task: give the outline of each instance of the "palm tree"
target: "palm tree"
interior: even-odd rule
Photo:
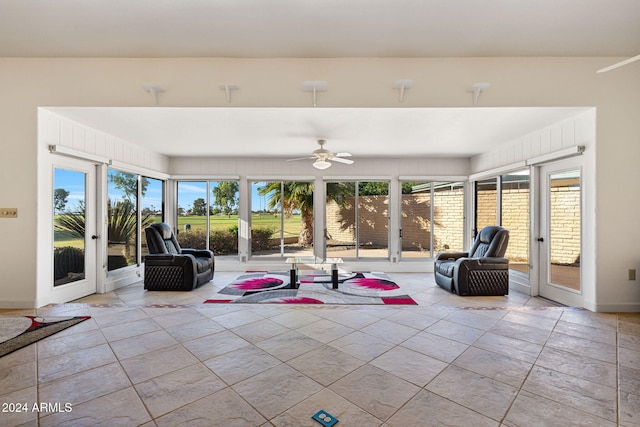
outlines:
[[[300,211],[301,217],[301,228],[298,240],[300,244],[306,247],[310,246],[313,242],[313,196],[314,184],[311,182],[268,182],[263,186],[258,188],[258,193],[262,196],[268,196],[267,203],[267,207],[269,210],[277,208],[283,212],[288,218],[295,211]],[[352,186],[346,185],[329,185],[327,188],[327,200],[333,200],[340,204],[344,202],[347,196],[353,195],[353,190]]]

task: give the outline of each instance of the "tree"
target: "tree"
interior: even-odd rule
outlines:
[[[193,201],[193,207],[191,211],[191,215],[196,216],[202,216],[206,215],[207,211],[206,202],[203,198],[198,198]]]
[[[300,211],[301,215],[301,228],[299,236],[299,243],[306,247],[312,244],[313,240],[313,183],[309,182],[284,182],[281,187],[281,182],[269,182],[258,189],[258,194],[264,196],[268,196],[267,203],[267,209],[279,208],[285,215],[289,216],[295,211]],[[338,183],[330,183],[327,187],[327,199],[336,201],[339,204],[343,204],[349,195],[353,195],[353,185]],[[284,194],[281,198],[282,188],[284,188]]]
[[[212,191],[215,199],[214,204],[223,212],[228,216],[231,216],[238,204],[239,184],[237,181],[224,181],[219,183]]]
[[[62,188],[56,188],[54,191],[54,208],[55,212],[62,212],[65,208],[68,201],[69,192]]]
[[[116,188],[122,190],[124,197],[129,200],[133,200],[137,199],[138,179],[138,175],[119,171],[115,171],[115,173],[109,177],[110,181],[113,182]],[[141,195],[145,194],[150,181],[145,177],[141,177],[140,181],[141,191]]]

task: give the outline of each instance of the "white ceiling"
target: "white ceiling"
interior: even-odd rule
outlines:
[[[598,56],[603,57],[630,57],[640,54],[640,0],[216,0],[0,0],[0,57],[247,57],[251,58],[412,57]],[[269,109],[83,108],[57,108],[58,113],[108,133],[171,156],[199,155],[292,157],[303,155],[316,148],[315,139],[328,138],[327,149],[352,152],[356,156],[467,156],[482,152],[583,111],[569,108],[543,109],[520,108],[516,109]]]
[[[0,57],[485,57],[508,56],[601,56],[629,57],[640,54],[640,1],[634,0],[145,0],[0,0]]]
[[[316,139],[327,139],[326,148],[332,151],[349,151],[356,158],[436,156],[443,157],[467,157],[494,149],[510,141],[584,112],[585,108],[330,108],[111,108],[57,107],[48,109],[69,119],[168,156],[269,157],[285,158],[305,156],[318,147]]]

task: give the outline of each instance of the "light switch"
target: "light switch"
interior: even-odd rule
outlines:
[[[0,218],[17,218],[17,208],[0,208]]]

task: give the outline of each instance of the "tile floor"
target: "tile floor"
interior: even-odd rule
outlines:
[[[91,319],[0,359],[0,426],[271,426],[320,426],[310,417],[322,408],[340,419],[338,426],[587,426],[640,426],[640,314],[599,314],[577,309],[559,307],[515,292],[507,297],[456,297],[436,287],[432,274],[388,274],[392,279],[407,286],[419,306],[305,306],[200,304],[241,273],[219,272],[212,283],[189,293],[145,292],[139,283],[108,294],[87,297],[75,303],[41,308],[37,313],[53,315],[91,315]],[[27,412],[7,411],[15,403],[27,404]],[[33,411],[34,402],[48,403],[50,411]],[[1,314],[29,314],[35,310],[4,310]]]

